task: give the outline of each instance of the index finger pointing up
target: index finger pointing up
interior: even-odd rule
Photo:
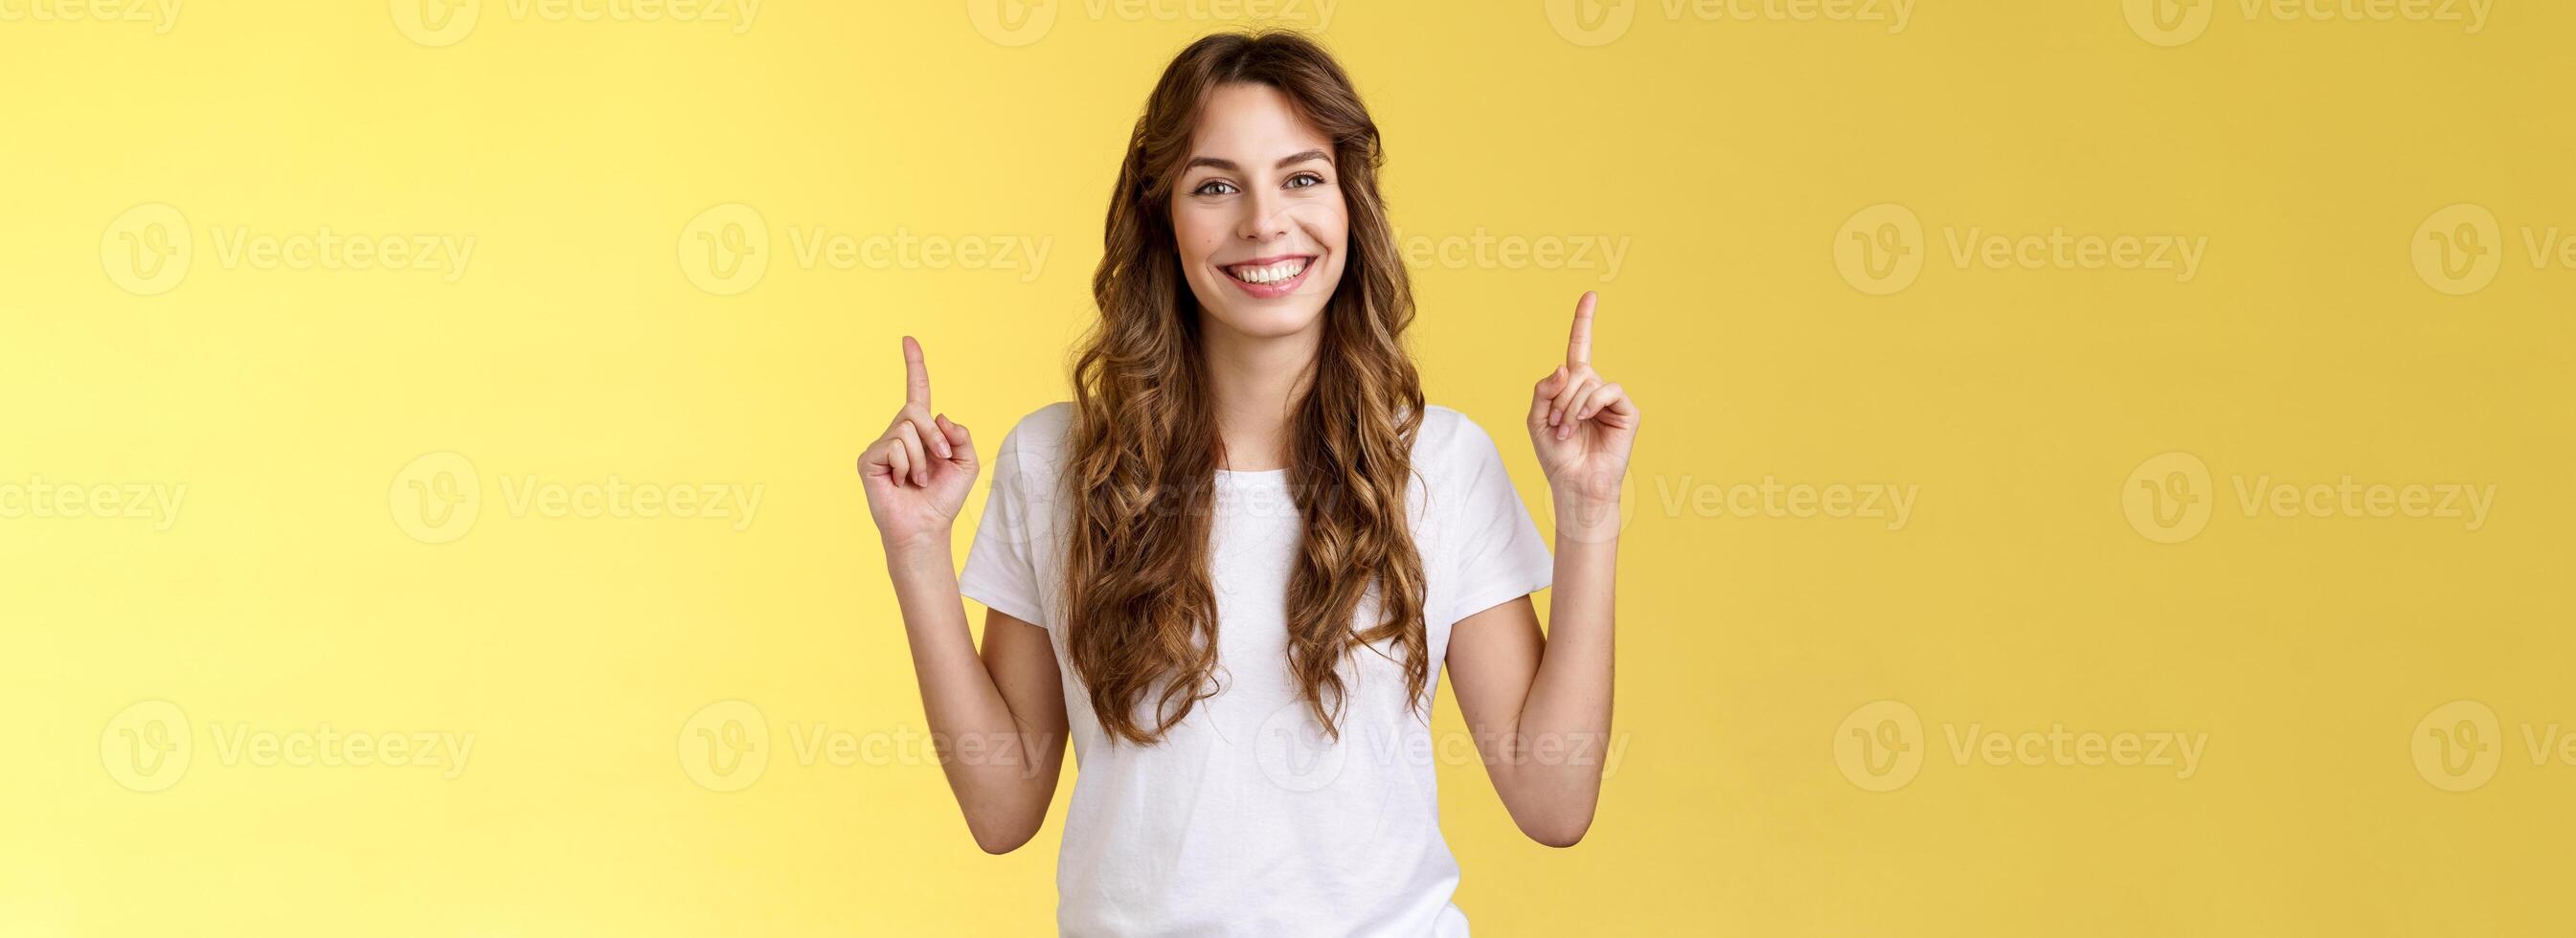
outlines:
[[[1578,302],[1570,333],[1567,360],[1568,366],[1580,366],[1588,364],[1597,295],[1592,291],[1586,291]]]
[[[923,352],[918,342],[912,336],[905,336],[902,341],[907,373],[907,402],[928,406],[931,400],[930,389]]]

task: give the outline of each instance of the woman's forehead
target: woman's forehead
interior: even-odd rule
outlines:
[[[1224,158],[1232,161],[1262,163],[1312,149],[1331,150],[1329,139],[1303,117],[1288,96],[1269,85],[1233,82],[1211,90],[1200,108],[1192,137],[1192,155]]]

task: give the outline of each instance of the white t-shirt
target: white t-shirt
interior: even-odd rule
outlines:
[[[1066,935],[1467,935],[1467,920],[1451,901],[1460,873],[1438,830],[1434,749],[1426,721],[1408,709],[1398,661],[1363,649],[1344,670],[1349,689],[1339,743],[1322,734],[1287,669],[1285,592],[1303,528],[1284,472],[1218,472],[1209,567],[1218,608],[1221,689],[1152,747],[1110,744],[1066,655],[1061,576],[1064,496],[1059,485],[1074,410],[1057,402],[1022,419],[993,458],[993,487],[961,578],[963,595],[1049,631],[1059,660],[1077,771],[1058,864],[1059,927]],[[1434,689],[1455,621],[1550,585],[1553,561],[1486,431],[1454,409],[1427,407],[1413,453],[1411,527],[1425,570],[1427,643]]]

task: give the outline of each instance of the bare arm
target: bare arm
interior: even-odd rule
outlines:
[[[927,371],[918,344],[906,337],[907,401],[891,426],[860,458],[859,468],[883,543],[889,574],[901,610],[930,729],[944,771],[978,846],[992,853],[1008,852],[1029,840],[1041,826],[1058,779],[1067,728],[1054,653],[1044,630],[1003,613],[989,611],[980,654],[967,627],[951,546],[952,525],[979,468],[968,430],[930,411]]]
[[[1596,810],[1610,741],[1614,677],[1614,626],[1620,490],[1639,415],[1619,385],[1602,380],[1588,365],[1594,297],[1588,292],[1579,303],[1565,365],[1536,386],[1527,425],[1550,483],[1556,523],[1550,631],[1542,635],[1532,602],[1526,596],[1468,616],[1454,626],[1446,659],[1460,705],[1506,808],[1526,835],[1549,846],[1571,846],[1585,835]]]
[[[980,656],[968,632],[950,557],[943,544],[933,557],[926,551],[899,553],[889,544],[888,565],[902,610],[928,723],[947,778],[977,844],[990,853],[1005,853],[1025,843],[1041,827],[1058,781],[1067,728],[1056,661],[1046,633],[1041,628],[998,611],[988,611]]]

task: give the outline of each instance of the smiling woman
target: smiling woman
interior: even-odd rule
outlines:
[[[908,403],[860,461],[935,732],[956,741],[941,760],[976,842],[993,853],[1016,849],[1043,823],[1068,735],[1081,759],[1058,866],[1059,923],[1067,934],[1466,934],[1466,916],[1451,900],[1461,873],[1440,833],[1428,709],[1445,664],[1504,805],[1531,839],[1568,847],[1589,828],[1603,771],[1602,751],[1610,730],[1612,569],[1619,490],[1639,416],[1621,389],[1589,368],[1593,296],[1578,302],[1564,362],[1536,386],[1524,422],[1556,496],[1562,542],[1552,558],[1485,432],[1460,412],[1428,404],[1404,340],[1415,306],[1375,177],[1383,157],[1377,128],[1340,66],[1304,36],[1277,32],[1210,36],[1185,49],[1163,74],[1133,132],[1108,209],[1106,249],[1092,282],[1100,317],[1073,366],[1074,399],[1032,412],[1000,443],[990,500],[963,573],[952,579],[949,532],[980,465],[968,431],[931,410],[927,363],[907,338]],[[989,607],[980,654],[964,628],[960,594]],[[1530,593],[1555,585],[1555,634],[1541,637]]]

